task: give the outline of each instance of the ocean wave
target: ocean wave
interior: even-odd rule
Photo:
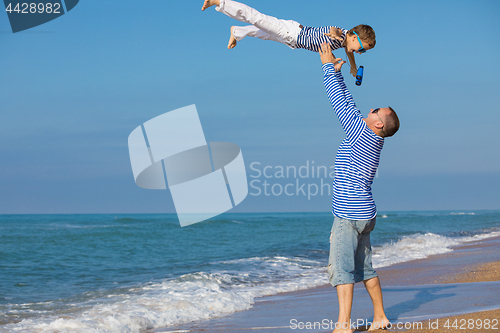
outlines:
[[[373,248],[373,264],[375,268],[379,268],[389,266],[398,263],[425,258],[431,255],[446,253],[453,251],[452,247],[465,243],[471,242],[493,237],[500,236],[500,231],[492,231],[469,236],[453,237],[449,237],[432,233],[416,234],[402,237],[397,241],[379,246]]]
[[[123,227],[127,225],[118,225],[120,226],[114,225],[84,225],[64,224],[58,224],[52,223],[54,224],[47,225],[49,226],[44,228],[47,229],[91,229],[120,227]]]
[[[81,303],[75,306],[74,302],[68,301],[67,303],[82,309],[69,314],[46,316],[38,316],[27,318],[17,323],[8,324],[0,327],[0,332],[22,331],[33,332],[76,332],[80,333],[93,332],[139,332],[144,330],[180,324],[202,319],[208,319],[248,309],[254,304],[255,298],[285,292],[307,289],[327,283],[326,270],[323,263],[306,259],[277,256],[234,260],[225,262],[227,267],[238,267],[247,266],[249,270],[228,270],[210,273],[206,272],[190,273],[177,278],[138,286],[133,288],[111,292]]]
[[[120,222],[143,222],[148,219],[145,218],[140,218],[124,217],[120,217],[114,216],[113,221]]]
[[[172,278],[109,290],[101,289],[84,293],[72,299],[58,299],[51,302],[7,305],[0,309],[0,314],[9,314],[9,323],[0,326],[0,332],[74,332],[78,333],[95,332],[111,333],[120,332],[136,332],[222,316],[251,308],[257,298],[284,292],[307,289],[328,283],[326,272],[328,254],[313,257],[288,255],[265,256],[270,252],[266,252],[261,256],[221,261],[203,262],[201,266],[196,266],[199,271]],[[374,247],[373,260],[375,267],[385,267],[393,264],[427,257],[434,254],[450,252],[454,246],[500,235],[499,229],[489,229],[476,232],[440,235],[436,233],[419,233],[401,237],[391,242]],[[238,220],[228,220],[232,224]],[[123,226],[116,222],[117,227]]]

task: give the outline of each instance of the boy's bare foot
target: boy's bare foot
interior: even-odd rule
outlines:
[[[230,49],[234,48],[236,46],[237,42],[233,34],[233,30],[235,26],[232,26],[230,29],[230,37],[227,48]]]
[[[374,319],[371,326],[368,330],[368,331],[383,330],[390,328],[390,322],[387,318],[383,318],[379,320],[376,320]]]
[[[204,0],[204,3],[201,10],[203,11],[208,8],[215,5],[220,5],[220,0]]]

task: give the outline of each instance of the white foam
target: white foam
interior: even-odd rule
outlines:
[[[14,332],[85,333],[89,332],[98,333],[129,333],[180,324],[202,319],[208,319],[249,309],[259,297],[285,292],[307,289],[328,283],[326,272],[326,263],[299,257],[274,256],[276,257],[258,257],[210,263],[216,267],[228,268],[212,272],[200,272],[188,274],[176,278],[106,293],[96,294],[85,300],[68,302],[63,315],[47,315],[41,310],[38,316],[33,316],[20,322],[0,326],[0,332]],[[396,263],[419,259],[432,255],[452,251],[453,246],[500,235],[500,231],[463,237],[448,237],[430,233],[405,236],[397,241],[374,248],[373,259],[374,267],[385,267]],[[68,308],[75,308],[74,312],[68,314]],[[32,309],[37,306],[28,306]]]
[[[216,317],[235,312],[249,309],[258,297],[291,291],[311,288],[328,282],[323,264],[314,261],[283,257],[246,258],[227,263],[233,263],[253,265],[258,264],[260,270],[250,270],[245,272],[229,271],[213,273],[201,272],[185,275],[175,279],[140,286],[111,295],[92,300],[93,306],[81,312],[57,317],[34,317],[15,324],[10,324],[0,327],[0,332],[22,331],[27,332],[74,332],[78,333],[95,332],[117,333],[128,332],[139,332],[143,330],[167,326]]]
[[[472,236],[456,237],[448,237],[431,233],[421,234],[416,234],[403,237],[397,241],[373,248],[373,264],[375,268],[386,267],[398,263],[425,258],[431,255],[446,253],[452,251],[452,247],[464,243],[481,240],[492,237],[500,236],[500,231],[485,233]]]

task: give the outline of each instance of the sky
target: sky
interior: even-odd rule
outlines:
[[[201,11],[202,1],[122,1],[84,0],[68,13],[52,21],[22,32],[12,33],[6,11],[0,17],[0,214],[63,213],[175,213],[169,190],[143,190],[134,183],[127,145],[128,135],[139,125],[161,114],[192,104],[196,105],[207,141],[233,142],[240,146],[247,171],[250,195],[231,212],[285,212],[330,211],[330,175],[312,176],[312,166],[330,168],[334,163],[336,151],[344,135],[325,93],[319,54],[306,50],[294,50],[276,42],[245,38],[232,50],[226,49],[230,25],[245,25],[213,10]],[[386,139],[372,193],[380,211],[417,210],[465,210],[500,209],[500,130],[500,84],[498,55],[500,51],[500,2],[493,0],[351,1],[341,4],[333,1],[247,0],[247,4],[266,14],[312,26],[336,25],[348,29],[360,24],[370,24],[378,36],[376,47],[362,55],[356,55],[357,64],[365,66],[363,84],[358,87],[345,66],[343,72],[358,108],[366,116],[370,108],[390,106],[400,115],[401,127],[396,136]],[[280,168],[309,170],[308,177],[293,176],[278,179]],[[278,191],[291,183],[289,195]],[[344,50],[337,50],[334,55],[345,58]]]

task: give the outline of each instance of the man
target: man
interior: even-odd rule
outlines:
[[[333,185],[333,198],[332,209],[335,216],[330,238],[330,253],[328,270],[330,283],[337,289],[339,305],[339,316],[334,332],[353,332],[350,320],[354,283],[363,281],[373,303],[374,317],[370,330],[386,328],[391,325],[385,314],[379,278],[372,266],[371,255],[370,233],[375,226],[376,208],[371,192],[371,185],[377,169],[385,137],[389,137],[396,133],[399,128],[399,119],[391,107],[372,109],[366,118],[362,117],[345,85],[341,72],[341,68],[345,61],[334,56],[329,45],[325,43],[321,45],[320,55],[323,66],[325,87],[330,101],[346,134],[338,150],[335,165],[335,177]]]

